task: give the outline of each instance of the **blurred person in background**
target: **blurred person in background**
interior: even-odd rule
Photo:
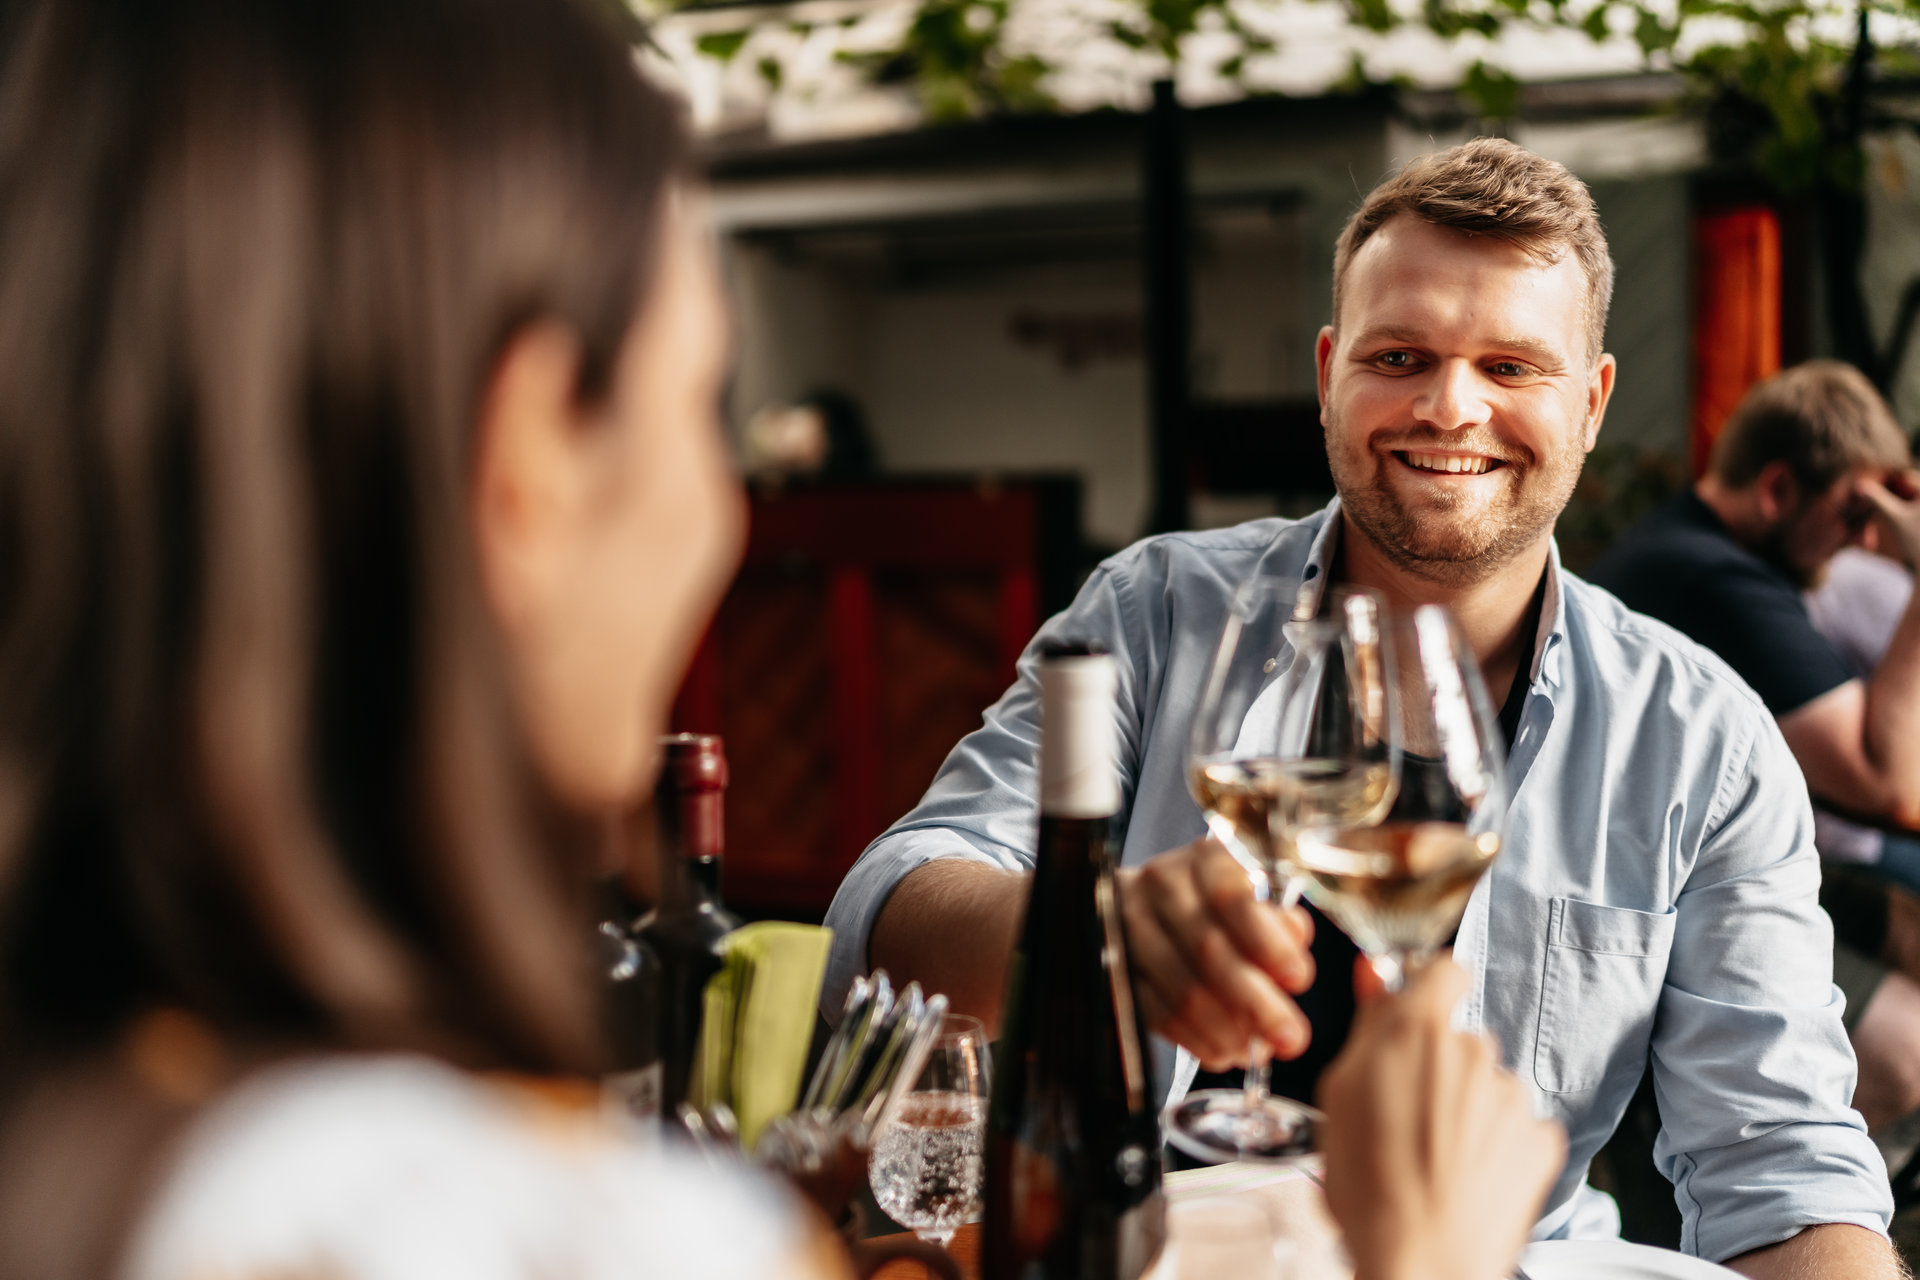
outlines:
[[[789,480],[854,481],[871,479],[877,468],[876,452],[864,410],[852,395],[832,387],[814,390],[793,405],[767,405],[750,416],[742,440],[741,463],[755,482],[775,485]]]
[[[1875,588],[1885,580],[1874,570],[1864,599],[1849,609],[1846,596],[1828,589],[1822,611],[1830,628],[1880,629],[1879,654],[1869,666],[1848,659],[1817,623],[1805,593],[1840,586],[1859,596],[1852,569],[1845,583],[1827,583],[1830,566],[1848,546],[1882,547],[1909,565],[1920,552],[1920,477],[1912,470],[1908,440],[1865,375],[1841,362],[1813,359],[1752,387],[1722,429],[1702,479],[1636,524],[1593,568],[1592,577],[1632,607],[1668,622],[1723,657],[1773,714],[1815,800],[1901,828],[1920,825],[1920,614],[1909,594]],[[1861,1065],[1855,1102],[1876,1133],[1920,1107],[1920,910],[1910,892],[1920,886],[1920,844],[1912,837],[1850,830],[1826,816],[1815,829],[1828,864],[1821,891],[1836,932],[1835,977],[1847,997],[1846,1024]],[[1848,871],[1865,864],[1894,887],[1862,880]]]
[[[842,1261],[788,1194],[604,1126],[579,1098],[599,1064],[585,899],[605,827],[647,792],[671,696],[740,551],[743,509],[715,421],[726,339],[712,262],[688,190],[677,115],[609,29],[570,0],[52,0],[10,7],[0,41],[0,777],[0,1275],[66,1280],[324,1275],[341,1279],[828,1276]],[[1417,1083],[1420,1116],[1481,1098],[1501,1143],[1432,1142],[1414,1122],[1393,1129],[1437,1156],[1414,1169],[1364,1131],[1330,1158],[1394,1168],[1404,1204],[1448,1206],[1464,1170],[1507,1169],[1508,1203],[1473,1211],[1508,1246],[1522,1237],[1558,1152],[1485,1060]],[[1451,1046],[1448,997],[1385,1020],[1353,1072],[1356,1094],[1407,1045]],[[1433,1215],[1385,1220],[1370,1201],[1339,1209],[1355,1238],[1425,1236]]]
[[[1920,553],[1920,474],[1913,471],[1908,441],[1877,392],[1859,371],[1839,362],[1814,359],[1760,383],[1742,400],[1715,443],[1706,476],[1635,526],[1594,566],[1593,577],[1635,608],[1663,619],[1718,653],[1750,684],[1777,720],[1814,796],[1858,814],[1920,830],[1920,608],[1905,607],[1878,667],[1866,676],[1852,668],[1815,626],[1802,593],[1819,585],[1835,555],[1850,545],[1884,548],[1909,566]]]

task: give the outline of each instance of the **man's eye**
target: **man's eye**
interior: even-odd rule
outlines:
[[[1395,350],[1383,353],[1379,358],[1380,362],[1388,368],[1400,369],[1411,368],[1414,362],[1414,358],[1410,352]]]
[[[1516,378],[1525,376],[1527,372],[1526,366],[1514,361],[1499,361],[1490,366],[1491,371],[1496,377],[1511,378]]]

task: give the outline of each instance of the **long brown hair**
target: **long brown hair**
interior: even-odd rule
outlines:
[[[573,904],[585,873],[583,842],[532,778],[481,593],[468,515],[473,426],[490,369],[512,333],[537,318],[571,325],[584,345],[580,396],[600,395],[648,285],[683,136],[670,100],[643,82],[613,29],[577,0],[51,0],[14,7],[0,65],[0,1064],[11,1068],[99,1049],[143,1009],[178,1006],[236,1034],[341,1047],[426,1046],[470,1062],[538,1068],[590,1067],[597,1050]]]

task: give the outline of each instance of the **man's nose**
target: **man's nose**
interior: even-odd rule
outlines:
[[[1483,425],[1489,420],[1490,412],[1478,372],[1467,360],[1446,360],[1438,365],[1415,401],[1413,409],[1421,424],[1441,430],[1454,430]]]

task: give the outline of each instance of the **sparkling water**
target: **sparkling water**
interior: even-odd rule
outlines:
[[[895,1120],[877,1138],[870,1158],[870,1184],[879,1208],[896,1221],[927,1237],[943,1239],[979,1213],[984,1170],[985,1101],[960,1093],[926,1092],[909,1094]]]

